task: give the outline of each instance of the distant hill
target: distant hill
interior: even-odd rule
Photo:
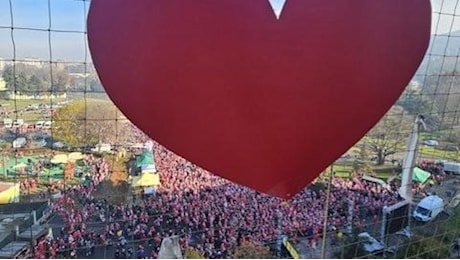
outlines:
[[[427,75],[452,75],[456,70],[460,72],[460,63],[459,59],[460,51],[460,31],[455,31],[448,34],[432,35],[429,48],[425,57],[423,61],[416,74],[415,79],[423,84],[423,78]]]
[[[434,101],[434,106],[425,109],[424,113],[430,113],[430,116],[439,116],[444,127],[449,127],[449,125],[460,125],[460,119],[457,115],[460,105],[460,31],[455,31],[449,34],[431,35],[430,45],[422,63],[413,78],[420,83],[422,94],[430,100]]]

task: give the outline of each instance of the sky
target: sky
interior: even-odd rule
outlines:
[[[6,59],[12,59],[14,55],[13,47],[11,37],[11,21],[12,19],[15,29],[13,34],[16,47],[16,58],[20,59],[27,58],[37,58],[45,60],[50,60],[49,32],[45,31],[24,30],[20,28],[28,28],[60,30],[70,32],[51,32],[51,52],[53,60],[64,60],[67,62],[84,62],[90,60],[89,54],[85,49],[85,35],[83,34],[85,27],[86,14],[89,7],[89,0],[11,0],[13,15],[13,20],[10,14],[10,0],[0,0],[0,57]],[[460,30],[460,7],[459,0],[432,0],[433,18],[432,33],[443,34],[453,31]],[[265,0],[272,2],[272,6],[279,9],[284,0]],[[50,5],[51,25],[50,22],[48,8],[48,1]],[[459,15],[455,18],[454,14]]]

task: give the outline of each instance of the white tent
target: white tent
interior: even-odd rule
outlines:
[[[68,156],[65,154],[58,154],[54,156],[50,161],[51,163],[56,164],[64,164],[68,162]]]
[[[69,153],[68,156],[68,160],[74,161],[81,160],[85,157],[83,155],[81,152],[71,152],[73,153]]]

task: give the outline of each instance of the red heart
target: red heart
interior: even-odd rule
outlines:
[[[108,94],[130,120],[154,139],[185,158],[222,177],[265,193],[285,198],[289,198],[312,181],[316,176],[357,141],[378,121],[397,99],[415,72],[425,53],[430,39],[431,11],[429,0],[307,0],[288,0],[278,21],[267,0],[208,0],[192,1],[170,0],[92,0],[88,21],[89,44],[96,69]]]

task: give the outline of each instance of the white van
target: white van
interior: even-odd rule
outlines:
[[[419,202],[413,212],[412,216],[416,219],[423,222],[428,222],[436,218],[444,209],[444,203],[443,199],[436,195],[430,195]]]

